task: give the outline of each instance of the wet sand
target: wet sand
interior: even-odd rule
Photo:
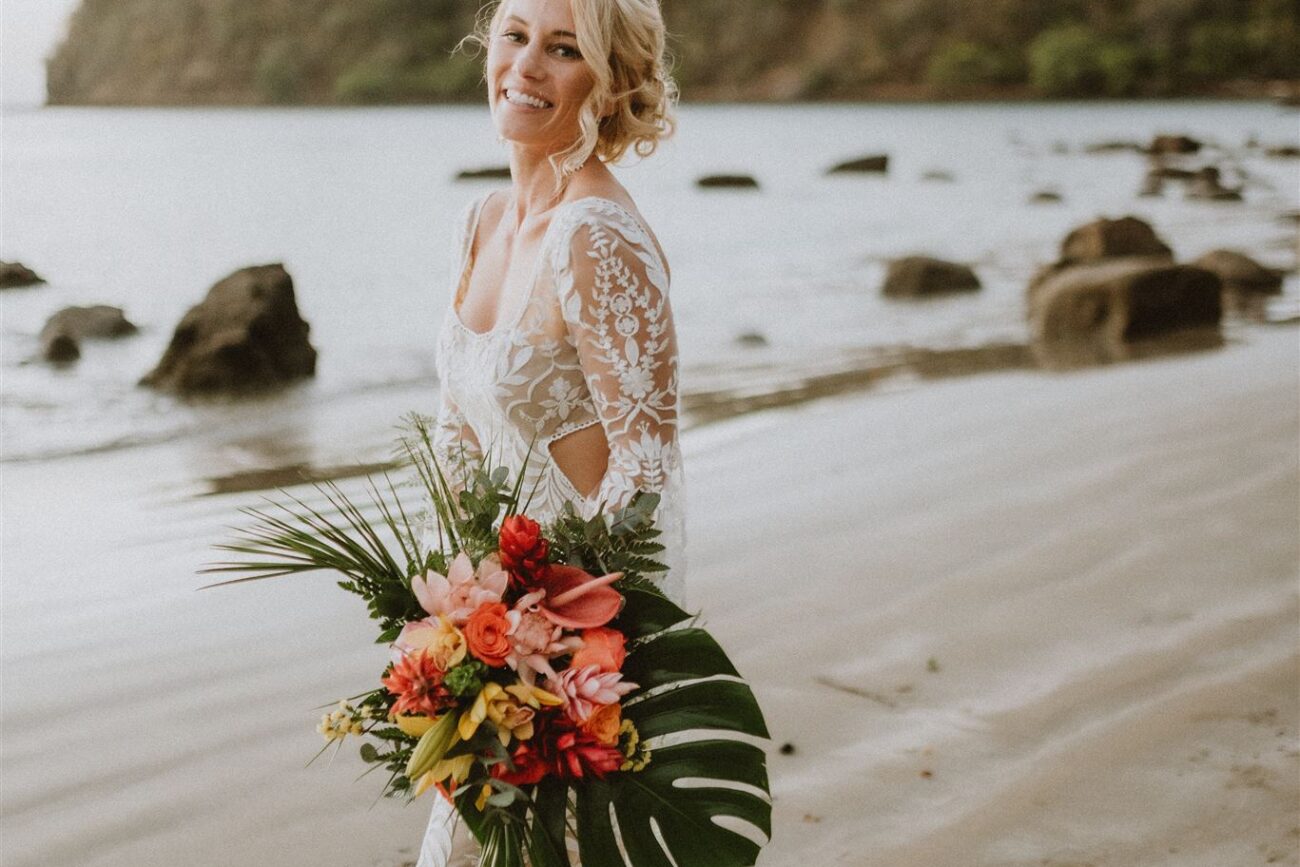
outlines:
[[[770,721],[775,835],[759,864],[1093,867],[1298,863],[1300,780],[1297,617],[1300,385],[1295,328],[1257,329],[1217,350],[1064,373],[1019,369],[842,394],[696,427],[687,433],[690,599],[754,687]],[[5,865],[398,865],[414,859],[428,804],[373,803],[383,783],[356,758],[354,745],[303,770],[319,743],[316,706],[366,688],[384,662],[362,604],[321,575],[195,592],[237,506],[258,502],[250,491],[203,497],[204,453],[169,447],[5,469],[3,611],[3,858]]]

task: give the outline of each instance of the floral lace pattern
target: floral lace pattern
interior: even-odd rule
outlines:
[[[666,549],[662,557],[670,571],[655,577],[667,596],[685,605],[684,480],[678,434],[678,357],[668,292],[668,274],[652,239],[636,217],[613,200],[592,196],[559,205],[543,238],[531,281],[516,298],[501,298],[496,326],[476,333],[461,322],[457,308],[467,285],[473,239],[486,195],[471,204],[457,223],[457,256],[452,277],[453,295],[438,338],[436,363],[443,388],[433,439],[441,462],[461,485],[465,465],[488,454],[495,465],[525,472],[525,491],[535,491],[528,512],[542,522],[552,519],[569,499],[588,517],[601,507],[620,508],[638,489],[662,495],[657,517]],[[582,496],[550,456],[550,445],[570,433],[600,424],[609,448],[609,463],[598,488],[588,497]]]

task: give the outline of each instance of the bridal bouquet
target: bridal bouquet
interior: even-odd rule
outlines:
[[[214,564],[203,571],[246,573],[243,581],[321,569],[342,574],[337,586],[364,598],[390,656],[373,689],[340,702],[317,726],[329,745],[357,736],[362,760],[390,772],[383,794],[413,800],[430,789],[450,800],[482,845],[482,867],[569,867],[565,831],[578,839],[580,860],[586,866],[629,865],[752,865],[770,832],[770,803],[763,750],[741,737],[768,738],[760,708],[719,645],[643,576],[662,569],[652,518],[659,497],[641,492],[623,509],[584,520],[571,504],[545,528],[528,517],[522,479],[484,461],[470,470],[464,488],[454,491],[438,463],[425,419],[412,415],[399,445],[432,507],[427,519],[411,518],[387,475],[385,497],[371,479],[366,509],[350,501],[333,482],[315,486],[325,502],[315,507],[289,494],[291,504],[241,510],[255,521],[236,542],[219,548],[258,559]],[[748,834],[714,823],[713,817],[728,816],[751,829]]]

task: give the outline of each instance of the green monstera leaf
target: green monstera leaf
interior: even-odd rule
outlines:
[[[576,828],[582,867],[738,867],[753,865],[762,846],[754,838],[713,820],[727,816],[757,830],[765,841],[771,834],[771,808],[764,750],[735,736],[769,738],[759,705],[717,642],[701,628],[679,627],[690,615],[656,592],[626,587],[627,603],[614,625],[634,640],[623,668],[625,678],[639,687],[624,699],[624,717],[633,721],[643,739],[667,737],[668,745],[655,747],[649,764],[641,771],[621,773],[571,786],[550,779],[532,789],[530,807],[482,814],[462,803],[462,813],[484,846],[482,867],[504,867],[522,863],[522,848],[533,867],[570,867],[564,843],[565,826]],[[510,846],[499,846],[501,824],[523,830]]]

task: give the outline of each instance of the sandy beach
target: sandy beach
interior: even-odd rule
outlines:
[[[774,835],[759,864],[1090,867],[1300,864],[1297,615],[1300,389],[1296,328],[1260,326],[1218,350],[1065,373],[1013,370],[933,382],[886,380],[871,389],[698,427],[687,433],[690,599],[755,689],[770,722]],[[254,493],[196,497],[212,446],[132,450],[4,471],[3,861],[7,865],[322,865],[392,867],[413,861],[429,804],[374,803],[383,783],[348,748],[303,769],[319,745],[316,707],[367,688],[385,659],[360,603],[319,575],[199,592],[197,570]]]

